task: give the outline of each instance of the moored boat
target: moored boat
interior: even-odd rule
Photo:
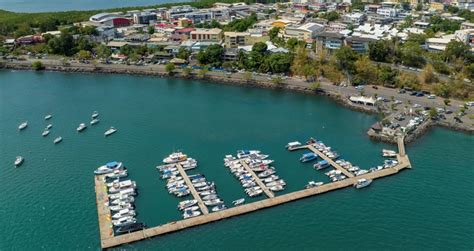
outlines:
[[[93,112],[91,117],[93,118],[91,119],[96,119],[99,115],[98,111],[95,111]]]
[[[236,206],[243,204],[245,202],[245,198],[242,198],[232,201],[232,203],[235,207]]]
[[[167,157],[163,159],[163,162],[167,164],[170,164],[179,162],[187,160],[187,155],[182,153],[183,152],[174,152]]]
[[[327,162],[329,161],[323,160],[313,165],[313,167],[317,170],[321,170],[326,168],[330,166],[331,165]]]
[[[22,123],[18,126],[19,131],[20,130],[24,130],[28,125],[28,122],[26,121]]]
[[[87,127],[85,123],[81,123],[76,130],[79,132],[81,132],[87,128]]]
[[[45,136],[49,135],[50,131],[46,129],[45,129],[42,134],[43,137],[47,137]]]
[[[301,163],[302,161],[303,163],[312,161],[318,158],[318,154],[317,156],[316,154],[312,152],[308,152],[308,153],[303,154],[301,158],[300,159]]]
[[[289,142],[285,147],[286,149],[291,151],[292,150],[297,149],[297,148],[302,146],[302,144],[300,142],[296,141],[292,142]]]
[[[60,143],[63,139],[61,138],[63,137],[58,137],[54,139],[53,143],[56,144]]]
[[[24,158],[21,156],[17,156],[14,162],[15,167],[18,167],[22,165],[24,161]]]
[[[358,181],[354,184],[354,188],[355,187],[358,189],[368,186],[372,183],[372,180],[370,179],[366,179],[365,178],[361,179],[357,180]]]
[[[131,224],[117,228],[116,231],[118,233],[128,233],[136,231],[142,230],[147,227],[146,226],[146,225],[142,223],[133,223]]]
[[[89,124],[94,125],[100,122],[100,120],[98,119],[94,119],[89,122],[91,123]]]
[[[51,116],[53,115],[49,114],[45,116],[44,119],[47,120],[51,119],[53,117]]]
[[[110,127],[104,134],[105,136],[109,136],[116,132],[118,130],[113,127]]]
[[[213,213],[214,212],[220,211],[226,209],[228,208],[224,205],[224,204],[220,204],[220,205],[215,206],[211,209]]]

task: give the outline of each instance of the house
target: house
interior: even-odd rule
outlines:
[[[318,48],[316,49],[321,50],[324,46],[324,48],[331,49],[338,49],[342,47],[344,43],[344,35],[339,33],[333,32],[323,32],[316,35],[317,44]]]
[[[222,30],[217,28],[212,28],[214,29],[197,29],[193,31],[191,31],[190,35],[191,35],[190,39],[195,41],[204,42],[220,42],[222,39]]]
[[[357,52],[363,53],[368,52],[369,48],[369,43],[377,41],[378,39],[367,37],[350,36],[346,38],[345,39],[345,45],[349,47],[353,50]]]
[[[428,38],[425,43],[428,50],[433,51],[444,51],[448,43],[455,39],[455,35],[453,33],[452,35],[448,35],[441,38]]]
[[[175,19],[184,18],[186,13],[194,12],[198,9],[194,7],[192,7],[189,5],[182,5],[180,6],[173,6],[169,9],[167,11],[164,16],[165,18],[170,20]]]
[[[396,17],[398,13],[397,9],[393,8],[388,8],[384,7],[382,8],[378,8],[376,13],[384,17]]]
[[[187,28],[179,29],[175,30],[173,34],[171,35],[171,39],[174,41],[183,41],[189,39],[191,32],[195,30],[195,28],[189,27]]]
[[[355,13],[351,13],[345,14],[342,16],[342,21],[345,23],[353,24],[358,25],[362,24],[365,20],[366,19],[366,15],[363,13],[353,12]]]
[[[226,48],[236,48],[240,46],[244,46],[247,45],[246,42],[248,36],[249,38],[250,34],[251,33],[245,32],[224,32],[224,44]]]
[[[191,22],[195,24],[199,23],[203,23],[211,21],[213,18],[213,16],[211,12],[204,10],[199,10],[201,11],[192,12],[184,14],[184,17],[187,19],[191,20]]]
[[[320,24],[314,23],[307,23],[303,25],[290,25],[284,28],[284,36],[286,39],[291,38],[295,38],[299,40],[303,40],[307,42],[312,42],[312,41],[315,37],[317,33],[321,32],[324,30],[324,26]]]
[[[445,5],[443,3],[437,2],[431,2],[430,5],[430,10],[441,11],[443,11],[445,9]]]

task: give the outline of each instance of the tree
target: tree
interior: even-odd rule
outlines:
[[[77,50],[82,50],[91,51],[94,47],[94,46],[86,37],[82,36],[78,39],[77,44]]]
[[[292,51],[293,51],[298,47],[304,46],[307,44],[303,41],[299,40],[295,38],[291,38],[287,40],[286,44],[286,48],[287,48]]]
[[[96,51],[97,57],[103,59],[105,59],[111,56],[112,52],[110,48],[107,46],[103,44],[101,44],[97,47]]]
[[[60,33],[62,34],[58,37],[54,37],[48,41],[48,46],[51,53],[69,56],[75,54],[74,45],[74,40],[72,35],[68,33]]]
[[[368,56],[361,56],[354,64],[355,68],[355,72],[356,72],[352,80],[353,84],[358,85],[375,84],[377,80],[378,71],[377,68],[373,65]]]
[[[392,48],[390,44],[390,41],[384,40],[377,40],[379,41],[369,43],[369,55],[370,59],[375,61],[382,62],[389,62],[390,60],[390,55],[393,54]]]
[[[452,61],[454,59],[459,58],[463,58],[470,53],[470,47],[467,45],[459,41],[453,40],[447,44],[444,52],[446,60],[448,61]]]
[[[177,54],[177,57],[181,59],[188,60],[191,54],[191,51],[183,47],[180,47]]]
[[[310,89],[314,91],[320,88],[321,87],[321,83],[319,82],[315,82],[311,84],[310,85]]]
[[[185,69],[184,67],[182,71],[183,75],[183,76],[187,77],[191,75],[194,69],[191,67],[185,67]]]
[[[348,73],[353,73],[355,70],[355,66],[354,64],[358,57],[357,53],[347,46],[342,46],[341,48],[335,51],[334,56],[336,60],[336,63],[340,70],[341,70]]]
[[[385,65],[383,65],[379,67],[379,73],[378,78],[380,83],[385,86],[385,85],[390,86],[394,85],[396,80],[396,76],[398,75],[398,71],[393,69],[389,66]]]
[[[41,63],[43,62],[37,61],[36,61],[32,63],[32,68],[37,71],[42,70],[46,69],[45,68],[43,64]]]
[[[256,42],[252,47],[252,51],[250,52],[246,62],[246,68],[248,69],[257,70],[261,69],[263,71],[268,70],[268,65],[263,65],[266,67],[262,67],[263,64],[265,60],[267,52],[267,46],[265,43],[261,42]]]
[[[200,63],[204,65],[211,65],[215,67],[217,67],[221,66],[222,62],[222,56],[224,52],[224,50],[220,45],[216,44],[212,45],[211,45],[204,50],[199,51],[197,58],[199,62]]]
[[[279,27],[273,27],[268,33],[269,36],[271,41],[273,41],[277,38],[281,28]]]
[[[427,64],[419,76],[420,78],[420,82],[423,84],[431,84],[437,81],[437,76],[435,75],[433,66],[431,64]]]
[[[169,74],[167,75],[172,75],[175,69],[175,65],[172,63],[167,63],[165,67],[165,71]]]
[[[90,51],[82,50],[80,50],[77,54],[77,58],[80,60],[87,60],[92,59],[92,55]]]
[[[328,20],[329,22],[334,21],[338,19],[339,19],[340,16],[338,12],[334,11],[330,11],[332,12],[325,13],[321,15],[321,17]]]
[[[244,80],[248,83],[252,81],[253,79],[253,73],[251,72],[245,72],[243,76]]]
[[[283,79],[281,77],[277,76],[278,77],[273,77],[272,79],[272,83],[275,85],[279,86],[283,84]]]
[[[409,66],[420,68],[425,64],[424,52],[420,45],[414,42],[406,42],[402,47],[400,50],[401,58],[403,64]]]
[[[206,76],[209,71],[208,69],[204,67],[205,68],[200,69],[198,73],[198,76],[201,78],[205,78]]]
[[[432,119],[434,119],[438,117],[438,113],[436,109],[432,107],[431,107],[429,111],[429,117]]]
[[[444,99],[444,104],[445,106],[449,106],[451,101],[448,99]]]
[[[155,29],[154,26],[148,26],[147,30],[148,34],[154,34],[155,33]]]
[[[293,59],[291,54],[285,53],[273,53],[268,56],[267,56],[265,61],[268,66],[269,70],[273,73],[285,73],[289,72],[291,65]]]

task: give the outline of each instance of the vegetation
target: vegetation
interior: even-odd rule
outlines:
[[[32,68],[37,71],[45,69],[44,64],[43,66],[42,62],[38,61],[36,61],[32,63]]]
[[[172,63],[167,63],[165,67],[165,71],[170,75],[172,75],[175,69],[175,65]]]

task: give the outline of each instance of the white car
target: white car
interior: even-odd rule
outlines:
[[[398,100],[396,100],[395,99],[394,104],[402,104],[402,101]]]
[[[421,105],[419,104],[415,104],[414,103],[413,108],[421,108]]]
[[[431,94],[432,95],[428,95],[427,98],[430,99],[434,99],[437,97],[435,95]]]
[[[469,101],[471,102],[466,102],[466,106],[473,107],[474,105],[474,101]]]

